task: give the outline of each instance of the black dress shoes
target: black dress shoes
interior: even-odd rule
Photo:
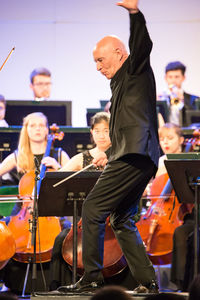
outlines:
[[[66,286],[62,286],[57,289],[60,293],[77,293],[90,292],[94,292],[98,289],[104,286],[104,281],[98,281],[88,282],[84,280],[81,278],[77,283],[70,285]]]
[[[136,294],[146,293],[153,294],[158,294],[159,292],[159,288],[157,282],[154,280],[153,280],[148,284],[143,285],[141,284],[133,290],[133,293]]]

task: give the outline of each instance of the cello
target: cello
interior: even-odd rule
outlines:
[[[10,229],[8,227],[3,221],[0,221],[0,260],[0,270],[6,265],[9,260],[15,253],[16,248],[15,241],[15,240]]]
[[[35,171],[31,171],[25,174],[24,174],[20,181],[19,186],[19,193],[20,197],[23,201],[22,207],[20,211],[16,216],[12,216],[8,226],[12,233],[16,243],[16,252],[13,258],[18,261],[25,263],[29,263],[33,257],[34,253],[34,247],[32,239],[33,225],[33,198],[32,196],[35,185]],[[47,262],[51,260],[51,256],[54,240],[61,230],[59,219],[56,217],[39,217],[36,215],[36,259],[36,263],[41,262]],[[63,138],[63,133],[57,134],[58,128],[54,125],[49,128],[53,131],[48,137],[46,151],[44,157],[49,156],[52,143],[56,138],[60,140]],[[40,179],[37,183],[37,191],[39,194],[40,183],[41,185],[41,180],[44,176],[46,168],[45,165],[42,164],[40,175]]]
[[[171,182],[167,173],[164,173],[154,179],[151,187],[150,194],[151,204],[146,213],[142,215],[140,219],[137,223],[137,227],[146,247],[146,250],[153,264],[160,265],[164,264],[168,264],[171,262],[171,258],[173,246],[173,234],[175,229],[183,223],[179,218],[179,210],[181,205],[178,201],[172,188]]]
[[[126,268],[127,263],[125,258],[112,229],[109,220],[109,216],[106,221],[105,233],[104,244],[104,267],[102,271],[104,277],[106,278],[111,277],[118,274]],[[63,259],[68,263],[68,265],[72,267],[73,263],[73,226],[63,241],[62,252]],[[80,276],[83,275],[84,269],[82,261],[82,220],[78,221],[77,236],[77,272]]]

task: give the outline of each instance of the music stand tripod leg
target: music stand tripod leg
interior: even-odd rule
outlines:
[[[195,195],[194,212],[195,225],[194,228],[194,278],[196,277],[199,272],[199,193],[200,177],[195,184]]]
[[[30,262],[31,258],[29,258],[29,261],[27,265],[25,277],[24,282],[22,293],[22,295],[20,296],[25,297],[25,291],[28,277],[30,266]]]
[[[69,191],[67,200],[72,201],[73,201],[73,258],[72,275],[72,283],[74,284],[76,283],[77,275],[77,201],[76,197],[75,197],[73,192],[70,192]]]
[[[73,199],[74,203],[73,208],[73,270],[72,283],[75,284],[77,279],[77,200],[75,199]]]
[[[68,195],[68,200],[74,201],[73,202],[73,257],[72,276],[72,283],[75,284],[77,280],[77,250],[78,238],[77,240],[78,232],[78,217],[78,210],[77,201],[82,202],[83,202],[86,196],[84,192],[80,192],[79,194],[79,198],[74,197],[74,193],[73,192],[69,192]]]

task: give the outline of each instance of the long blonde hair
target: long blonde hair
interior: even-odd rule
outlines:
[[[48,121],[46,116],[41,112],[35,112],[26,116],[23,120],[23,126],[20,133],[18,148],[17,157],[17,168],[18,172],[22,172],[24,173],[32,170],[35,168],[34,163],[34,156],[31,149],[30,143],[30,139],[28,135],[27,127],[29,122],[32,118],[37,117],[44,119],[47,127],[48,127]]]

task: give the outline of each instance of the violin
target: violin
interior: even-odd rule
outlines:
[[[184,152],[200,152],[200,129],[198,128],[193,131],[193,137],[185,139],[184,146],[185,144],[186,151]]]
[[[144,242],[146,247],[146,250],[153,264],[159,265],[163,264],[167,264],[171,263],[171,259],[173,246],[173,234],[175,229],[183,223],[179,218],[179,209],[181,205],[178,200],[172,187],[171,182],[167,173],[165,173],[155,178],[152,184],[150,192],[151,205],[150,206],[145,214],[141,216],[140,220],[137,223],[137,227]]]
[[[19,194],[21,199],[23,199],[23,203],[22,207],[20,211],[16,216],[12,216],[8,226],[12,233],[15,240],[16,246],[16,252],[13,258],[18,261],[25,263],[29,263],[33,256],[34,251],[34,247],[32,239],[33,213],[33,200],[32,196],[35,185],[35,171],[33,170],[23,175],[19,183]],[[59,218],[55,217],[40,217],[36,216],[36,263],[41,262],[47,262],[51,260],[51,256],[52,252],[53,244],[56,237],[61,231],[60,223]],[[63,133],[59,134],[57,133],[58,129],[54,124],[51,128],[52,132],[48,137],[47,145],[44,157],[45,156],[49,156],[51,147],[53,142],[55,138],[61,139],[63,137]],[[40,175],[40,179],[37,184],[37,192],[39,195],[40,184],[41,186],[41,181],[45,174],[46,167],[42,164]]]
[[[107,218],[106,223],[104,243],[104,267],[102,271],[105,278],[111,277],[119,273],[124,270],[127,265],[125,258],[116,238],[109,222],[109,218]],[[73,263],[73,226],[63,241],[62,252],[63,259],[68,263],[68,265],[72,267]],[[77,272],[80,276],[83,275],[84,269],[82,261],[82,220],[78,221],[77,236]]]

